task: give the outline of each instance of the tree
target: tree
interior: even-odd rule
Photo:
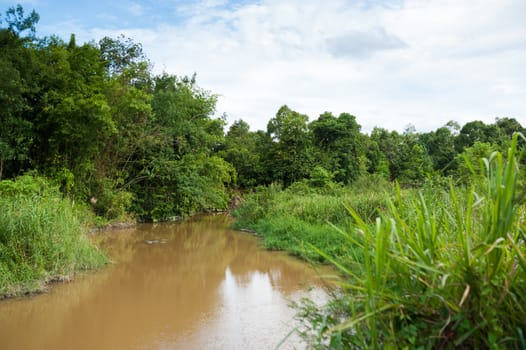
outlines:
[[[229,163],[216,155],[224,142],[224,118],[212,118],[215,111],[216,96],[196,86],[195,76],[180,78],[166,74],[152,77],[150,64],[143,53],[141,45],[121,36],[116,39],[105,37],[98,44],[90,43],[79,45],[73,33],[67,43],[55,36],[37,39],[34,35],[38,15],[34,12],[25,18],[22,6],[8,10],[0,32],[0,102],[0,177],[13,177],[27,170],[36,169],[61,185],[64,192],[84,200],[94,197],[94,209],[100,214],[112,218],[124,213],[134,198],[134,207],[141,217],[158,219],[209,208],[222,208],[226,206],[228,186],[235,180],[235,172]]]
[[[519,133],[526,134],[526,130],[516,119],[512,118],[496,118],[495,125],[497,132],[497,139],[499,144],[509,144],[510,141],[514,133],[518,132]],[[523,144],[523,139],[520,139]]]
[[[360,175],[362,166],[361,159],[364,155],[364,151],[363,144],[365,139],[360,132],[361,127],[356,121],[355,116],[345,113],[340,114],[337,118],[329,112],[325,112],[316,120],[310,123],[309,127],[312,133],[314,142],[318,149],[318,159],[324,167],[334,174],[336,181],[348,184],[354,180]]]
[[[214,115],[217,96],[196,86],[195,77],[191,78],[186,77],[180,78],[172,75],[164,74],[155,78],[154,96],[152,102],[153,111],[156,117],[156,123],[168,133],[173,140],[173,146],[176,156],[181,156],[187,153],[212,152],[222,141],[224,136],[223,129],[225,123],[223,119],[213,119],[209,116]]]
[[[226,135],[223,149],[219,154],[228,162],[233,165],[237,173],[237,185],[242,188],[248,188],[264,183],[264,172],[262,160],[264,157],[258,150],[259,138],[258,133],[250,132],[248,124],[242,120],[238,120],[231,125]]]
[[[385,155],[381,150],[377,142],[370,137],[364,137],[365,141],[365,157],[366,163],[365,165],[367,173],[372,174],[379,174],[382,178],[389,179],[390,177],[389,163]]]
[[[106,84],[105,95],[116,130],[109,138],[95,159],[95,175],[89,179],[92,194],[98,198],[96,208],[99,213],[106,216],[115,211],[113,207],[126,207],[130,201],[129,184],[137,181],[137,169],[134,163],[141,153],[150,143],[153,137],[150,129],[154,116],[151,104],[153,97],[153,81],[149,63],[142,53],[142,48],[129,39],[124,42],[123,37],[113,39],[106,37],[99,44],[99,55],[106,73]],[[121,47],[130,47],[135,49],[125,50]],[[108,63],[110,56],[113,63]],[[126,203],[115,205],[120,202]]]
[[[455,157],[457,153],[455,149],[455,137],[447,126],[444,126],[434,131],[426,133],[420,135],[421,142],[429,155],[433,163],[433,169],[445,175],[450,174],[455,170],[456,166]]]
[[[29,30],[28,38],[33,39],[36,29],[36,25],[41,17],[34,10],[26,17],[24,14],[24,9],[19,3],[16,7],[12,7],[7,10],[5,16],[5,20],[7,25],[7,29],[16,35],[17,37],[21,37],[22,32]],[[0,24],[2,24],[1,17],[0,19]]]
[[[275,117],[268,122],[267,129],[267,133],[273,141],[270,156],[273,163],[273,176],[274,180],[281,181],[286,187],[294,182],[308,177],[313,162],[312,155],[312,144],[308,128],[308,117],[295,111],[291,110],[288,106],[284,105],[278,111]]]
[[[0,168],[0,180],[6,173],[8,177],[16,174],[25,166],[21,165],[28,159],[32,141],[32,134],[33,124],[23,117],[31,109],[24,95],[29,92],[31,75],[27,73],[32,64],[32,55],[23,46],[23,42],[8,30],[0,29],[0,77],[0,104],[1,108],[0,117]]]
[[[458,137],[457,137],[455,146],[457,151],[457,153],[461,153],[465,148],[472,146],[475,142],[492,143],[496,142],[497,138],[497,130],[495,125],[488,125],[481,121],[473,121],[465,124],[460,130]]]
[[[61,174],[72,174],[76,183],[70,186],[79,197],[88,198],[92,195],[88,180],[96,173],[95,160],[101,153],[111,136],[116,133],[117,129],[106,94],[108,86],[103,62],[97,47],[92,44],[72,47],[54,36],[42,42],[46,44],[38,50],[38,83],[41,88],[33,106],[33,114],[35,121],[36,142],[32,157],[41,171],[60,180]]]
[[[233,166],[215,154],[224,142],[224,120],[212,118],[215,108],[216,96],[198,87],[194,78],[180,78],[166,74],[154,78],[153,98],[151,103],[154,116],[145,128],[149,136],[145,140],[144,147],[137,152],[131,164],[129,186],[135,196],[134,209],[142,219],[160,220],[183,214],[215,208],[226,208],[228,200],[227,190],[231,183],[235,181],[235,171]]]
[[[376,127],[372,130],[370,138],[377,146],[382,154],[377,157],[380,159],[386,159],[388,166],[388,170],[391,182],[392,181],[400,177],[402,166],[402,136],[398,132],[394,131],[390,132],[383,128]]]
[[[386,129],[374,128],[371,134],[371,140],[377,143],[380,150],[384,155],[387,160],[389,167],[390,179],[399,181],[411,185],[417,184],[425,179],[426,174],[432,170],[432,162],[421,142],[418,134],[408,129],[403,135],[395,131],[389,132]]]
[[[110,75],[124,76],[125,70],[133,70],[134,67],[144,66],[145,62],[148,66],[150,64],[144,55],[142,45],[134,42],[131,38],[127,38],[123,35],[121,35],[115,39],[108,37],[102,38],[99,42],[100,53],[105,63],[105,67]]]

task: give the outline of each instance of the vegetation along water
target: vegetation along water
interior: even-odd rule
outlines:
[[[78,270],[98,268],[108,263],[108,254],[87,239],[87,229],[122,221],[156,222],[176,219],[198,213],[227,210],[233,202],[242,202],[233,213],[235,227],[256,231],[267,249],[285,250],[308,261],[330,264],[340,271],[339,290],[324,308],[307,301],[297,304],[299,331],[311,348],[526,348],[524,294],[526,287],[524,233],[524,128],[515,118],[503,116],[490,123],[475,120],[462,125],[452,121],[434,131],[418,132],[410,125],[402,133],[377,127],[365,134],[353,114],[326,112],[314,119],[283,105],[269,121],[266,130],[252,131],[242,119],[227,127],[226,118],[215,118],[217,95],[198,86],[195,76],[156,75],[140,44],[123,36],[78,44],[74,34],[67,40],[55,36],[39,37],[36,31],[39,15],[17,6],[8,9],[0,21],[0,294],[4,297],[42,290],[49,281],[70,279]]]

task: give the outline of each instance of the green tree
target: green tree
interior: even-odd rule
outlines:
[[[219,154],[228,162],[233,165],[237,173],[237,185],[242,188],[249,188],[263,183],[264,172],[262,160],[264,157],[258,150],[259,136],[257,133],[251,132],[248,124],[242,120],[238,120],[231,125],[226,135],[223,149]]]
[[[19,4],[14,7],[10,7],[6,12],[5,17],[5,21],[7,25],[7,29],[18,37],[22,37],[22,32],[30,31],[26,38],[33,39],[36,31],[36,25],[40,19],[40,16],[33,9],[28,16],[25,16],[23,7]],[[0,17],[0,25],[3,22]]]
[[[496,118],[495,125],[497,132],[497,142],[501,145],[507,145],[509,144],[514,133],[519,133],[526,134],[526,130],[516,119],[512,118]],[[519,139],[520,144],[524,144],[524,140],[520,138]]]
[[[488,125],[481,121],[476,121],[468,122],[461,128],[456,140],[455,146],[458,153],[460,153],[466,148],[472,146],[476,142],[483,142],[494,143],[497,138],[497,130],[495,125]]]
[[[26,18],[22,7],[18,5],[7,10],[4,20],[0,19],[0,77],[0,133],[0,178],[15,176],[25,169],[31,166],[30,151],[33,146],[34,134],[33,130],[34,124],[31,117],[33,96],[38,88],[35,81],[34,31],[40,16],[33,11]]]
[[[129,39],[124,39],[121,35],[118,39],[104,38],[99,43],[100,55],[107,73],[105,95],[117,131],[111,135],[95,159],[94,169],[96,173],[90,179],[91,194],[98,199],[96,206],[97,212],[106,216],[115,216],[121,214],[130,205],[131,195],[128,190],[129,184],[136,180],[135,166],[134,162],[143,149],[148,145],[153,136],[148,128],[154,118],[151,104],[153,96],[153,80],[150,70],[150,64],[142,52],[142,47]]]
[[[374,128],[371,134],[371,140],[375,142],[387,161],[389,166],[390,179],[399,181],[402,183],[413,185],[417,184],[425,179],[426,174],[432,170],[432,161],[421,142],[419,134],[415,133],[413,129],[407,129],[402,135],[395,131],[389,132],[386,129]]]
[[[147,125],[147,134],[144,145],[137,153],[132,163],[129,185],[135,196],[134,209],[142,219],[160,220],[188,213],[215,208],[226,208],[228,200],[228,189],[231,183],[235,181],[235,170],[230,164],[215,154],[224,142],[224,120],[211,118],[215,111],[216,96],[198,87],[194,78],[180,78],[166,74],[154,78],[153,98],[151,103],[154,116]]]
[[[216,150],[223,140],[224,136],[223,128],[225,123],[224,119],[214,119],[210,117],[214,114],[217,97],[209,92],[200,88],[196,84],[195,76],[191,78],[186,77],[180,78],[172,75],[164,74],[155,78],[154,97],[152,103],[152,107],[156,117],[156,123],[171,135],[173,142],[173,149],[176,156],[181,156],[187,153],[197,153],[204,152],[209,153]]]
[[[258,157],[260,162],[260,166],[257,175],[258,175],[256,183],[258,185],[269,185],[278,180],[274,178],[275,174],[275,165],[273,156],[275,147],[275,143],[272,138],[267,132],[262,130],[258,130],[253,134],[255,145],[255,153]]]
[[[313,164],[312,151],[312,143],[308,128],[308,117],[290,109],[287,105],[280,107],[275,117],[270,120],[267,126],[267,133],[271,138],[273,142],[270,152],[270,157],[273,163],[273,179],[282,182],[286,187],[294,182],[308,177]]]
[[[94,174],[94,161],[111,137],[117,130],[106,95],[107,81],[103,62],[97,47],[92,44],[72,47],[57,38],[48,38],[44,47],[38,51],[40,84],[42,92],[34,109],[37,124],[36,128],[38,148],[34,150],[34,156],[39,168],[52,176],[56,173],[71,172],[75,179],[74,191],[80,196],[89,196],[90,189],[86,187],[86,181]]]
[[[133,67],[139,67],[149,63],[143,51],[142,45],[133,41],[131,38],[126,38],[121,34],[118,38],[104,37],[99,42],[100,53],[105,63],[105,67],[110,75],[125,77],[127,71],[133,70]],[[137,77],[132,77],[132,79],[137,79]]]
[[[425,178],[427,174],[431,173],[433,169],[432,161],[430,157],[422,143],[421,135],[415,132],[414,127],[410,126],[404,132],[402,136],[401,151],[401,171],[399,177],[399,181],[413,185],[421,183]]]
[[[312,133],[314,143],[317,147],[318,151],[317,155],[320,162],[328,170],[333,173],[336,181],[348,184],[354,180],[361,174],[361,158],[365,155],[363,145],[365,141],[364,137],[360,132],[361,126],[357,123],[355,117],[347,113],[342,113],[336,118],[331,112],[325,112],[316,120],[310,123],[309,127]]]
[[[388,165],[390,180],[394,180],[400,177],[400,175],[402,168],[402,137],[398,132],[394,131],[390,132],[383,128],[376,127],[372,130],[370,138],[377,146],[381,153],[377,157],[380,159],[385,159]]]
[[[389,179],[390,177],[389,163],[385,155],[381,150],[377,142],[370,137],[364,135],[365,145],[365,150],[366,170],[368,174],[376,174],[380,175],[383,179]]]
[[[437,129],[437,130],[426,133],[420,135],[420,140],[431,159],[433,163],[433,169],[445,175],[451,174],[455,170],[456,166],[455,157],[457,153],[455,149],[455,136],[449,127],[445,126]]]

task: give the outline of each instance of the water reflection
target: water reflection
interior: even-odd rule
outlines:
[[[113,232],[99,236],[99,244],[112,255],[115,264],[99,272],[78,278],[75,282],[56,286],[50,293],[27,299],[0,302],[0,348],[5,349],[239,349],[253,348],[262,349],[273,348],[292,328],[293,310],[287,307],[289,300],[300,298],[304,293],[302,285],[320,285],[314,271],[305,264],[280,253],[258,250],[258,241],[249,235],[228,230],[227,217],[215,216],[178,224],[141,225],[131,230]],[[161,240],[166,243],[146,244],[146,240]],[[323,296],[321,288],[315,288],[313,292]],[[292,342],[283,348],[292,347]]]

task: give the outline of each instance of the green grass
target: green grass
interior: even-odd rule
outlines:
[[[419,190],[397,190],[378,193],[362,185],[354,190],[342,189],[328,193],[281,191],[275,189],[261,190],[247,199],[236,214],[242,218],[237,225],[246,225],[261,234],[266,246],[273,249],[285,249],[305,258],[316,259],[316,254],[332,264],[341,272],[340,290],[325,307],[319,308],[307,301],[299,306],[300,331],[312,348],[359,349],[369,348],[404,349],[526,349],[526,257],[525,236],[526,232],[524,195],[521,191],[520,155],[516,149],[519,135],[515,135],[507,154],[495,153],[483,162],[481,173],[473,174],[469,187],[457,187],[451,178],[448,186],[430,181]]]
[[[384,184],[379,184],[377,179],[373,177],[374,185],[363,178],[360,182],[359,190],[333,185],[326,188],[312,188],[303,183],[297,183],[285,190],[275,186],[260,188],[246,197],[242,203],[233,213],[235,218],[234,229],[249,229],[255,231],[262,237],[264,246],[268,249],[275,250],[285,250],[292,254],[308,260],[323,262],[327,259],[314,250],[312,246],[318,247],[331,255],[340,257],[346,254],[345,238],[334,228],[347,229],[353,224],[352,218],[345,206],[353,206],[363,217],[371,219],[388,206],[390,197],[394,195],[394,187]]]
[[[315,244],[323,247],[334,256],[343,256],[343,238],[335,232],[332,226],[325,224],[312,224],[293,217],[280,216],[263,220],[253,227],[258,232],[264,232],[264,236],[263,243],[265,248],[271,250],[285,250],[294,255],[310,261],[322,262],[326,260],[314,251],[308,244]]]
[[[340,283],[343,292],[327,308],[320,310],[307,303],[302,308],[303,335],[312,341],[315,347],[350,348],[449,348],[474,349],[525,348],[526,310],[526,261],[524,207],[518,192],[519,166],[517,159],[517,135],[507,155],[495,153],[485,161],[485,173],[466,189],[459,189],[451,184],[448,190],[424,190],[408,196],[399,196],[391,203],[390,208],[372,225],[350,208],[355,224],[353,229],[340,231],[349,253],[344,257],[338,257],[318,247],[312,247],[338,268],[344,276]]]
[[[79,219],[82,215],[72,202],[62,197],[58,191],[47,184],[45,180],[29,176],[24,176],[14,181],[0,181],[0,296],[15,296],[25,293],[39,291],[44,287],[45,283],[54,279],[71,276],[75,271],[99,267],[108,261],[104,254],[91,244],[84,233],[85,227]]]

